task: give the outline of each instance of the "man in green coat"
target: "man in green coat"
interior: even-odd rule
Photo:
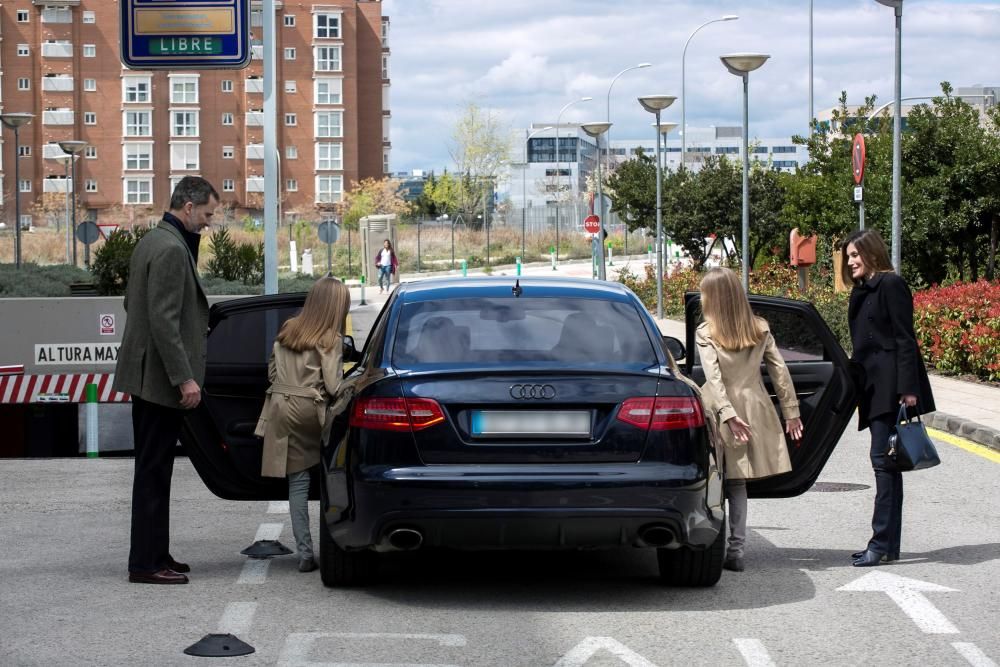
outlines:
[[[173,559],[169,552],[169,502],[174,450],[180,434],[185,412],[198,406],[205,372],[206,339],[209,307],[196,271],[201,231],[209,226],[220,197],[214,187],[201,177],[185,176],[177,185],[161,222],[138,242],[132,256],[124,305],[127,318],[115,374],[114,390],[131,394],[135,452],[135,471],[132,500],[131,543],[128,568],[130,583],[186,584],[189,566]]]

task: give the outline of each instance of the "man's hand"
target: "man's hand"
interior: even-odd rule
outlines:
[[[737,416],[734,416],[725,422],[730,429],[735,439],[740,442],[749,442],[751,435],[752,435],[750,425]]]
[[[180,405],[186,409],[194,409],[200,403],[201,397],[201,389],[195,380],[191,379],[182,383],[179,387],[181,394]]]

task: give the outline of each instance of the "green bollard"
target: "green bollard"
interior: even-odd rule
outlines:
[[[463,277],[467,277],[467,259],[463,259],[461,260],[462,270],[462,275]]]
[[[516,276],[520,276],[522,272],[522,261],[521,257],[516,257]]]
[[[550,246],[551,267],[553,271],[557,271],[556,262],[556,251],[555,246]]]
[[[609,266],[614,266],[613,258],[612,245],[611,243],[608,243],[607,250],[608,248],[608,262]]]
[[[90,383],[86,385],[85,389],[86,411],[86,454],[87,458],[97,458],[99,446],[98,443],[98,385]]]
[[[361,297],[359,305],[366,305],[365,292],[365,278],[363,274],[360,277]]]

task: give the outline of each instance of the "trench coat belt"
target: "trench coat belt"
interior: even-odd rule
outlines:
[[[273,383],[267,391],[268,394],[278,394],[287,396],[294,396],[312,399],[316,402],[322,402],[326,401],[326,396],[317,389],[310,387],[303,387],[279,383]]]

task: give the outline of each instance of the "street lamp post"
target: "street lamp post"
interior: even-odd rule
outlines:
[[[526,173],[528,166],[528,143],[532,137],[541,132],[551,130],[553,126],[547,126],[527,134],[524,144],[524,159],[522,169],[522,217],[521,261],[525,263],[525,244],[526,222],[526,209],[527,205],[526,192]],[[558,201],[557,203],[557,211],[558,209]],[[557,179],[559,178],[557,172]]]
[[[73,236],[73,230],[71,224],[71,214],[69,185],[70,175],[70,165],[77,159],[74,155],[64,154],[56,158],[56,161],[64,165],[65,171],[65,225],[66,229],[65,234],[66,238],[65,251],[65,262],[69,264],[72,252],[71,247]]]
[[[0,123],[14,131],[15,139],[14,161],[15,167],[14,192],[15,206],[15,243],[14,250],[15,268],[20,269],[22,257],[21,238],[20,202],[19,161],[19,128],[28,123],[34,118],[34,114],[28,113],[6,113],[0,115]]]
[[[720,58],[730,73],[741,77],[743,85],[743,122],[742,131],[743,135],[742,148],[742,208],[741,263],[742,281],[744,289],[749,293],[749,167],[748,134],[748,86],[749,72],[756,70],[763,65],[770,56],[764,54],[742,53],[721,56]]]
[[[681,128],[682,141],[681,162],[681,167],[684,168],[686,163],[686,140],[687,136],[686,125],[686,99],[685,76],[685,67],[686,53],[688,46],[692,39],[700,30],[713,23],[736,20],[740,17],[736,15],[727,15],[704,22],[692,31],[685,43],[682,53],[682,66],[681,71],[682,75],[681,108],[682,115]]]
[[[881,4],[893,8],[895,17],[894,96],[893,151],[892,174],[892,217],[891,248],[892,262],[897,274],[901,272],[901,189],[900,185],[901,175],[901,33],[903,0],[875,0]]]
[[[608,131],[611,126],[611,122],[593,122],[580,125],[584,132],[595,139],[597,144],[597,193],[599,204],[600,227],[598,234],[598,277],[601,281],[606,279],[604,244],[605,232],[605,207],[602,192],[600,150],[600,137]]]
[[[813,70],[813,0],[810,0],[809,5],[809,126],[809,136],[812,136],[814,129],[814,96],[813,85],[814,81]]]
[[[73,263],[75,267],[77,263],[76,240],[76,164],[74,159],[72,166],[72,216],[73,244]],[[61,149],[68,155],[75,156],[83,151],[88,145],[86,141],[72,140],[57,142]],[[85,244],[85,266],[89,267],[89,244]]]
[[[656,257],[657,274],[656,278],[657,300],[657,317],[663,319],[663,276],[664,270],[662,218],[661,141],[662,137],[661,126],[661,111],[667,108],[675,101],[677,97],[666,95],[650,95],[638,98],[639,103],[645,110],[654,114],[655,118],[656,148]]]
[[[619,72],[612,80],[608,89],[606,103],[606,121],[610,123],[610,102],[612,89],[616,81],[625,73],[633,70],[650,67],[652,63],[644,62],[626,68]],[[609,172],[611,168],[610,145],[610,130],[605,142],[608,153],[606,164]]]
[[[556,211],[555,230],[556,234],[555,245],[555,254],[556,262],[558,262],[559,252],[560,205],[561,197],[561,170],[559,146],[559,133],[562,114],[571,106],[577,103],[590,101],[594,98],[586,96],[566,103],[560,110],[557,116],[555,145],[556,161]]]

